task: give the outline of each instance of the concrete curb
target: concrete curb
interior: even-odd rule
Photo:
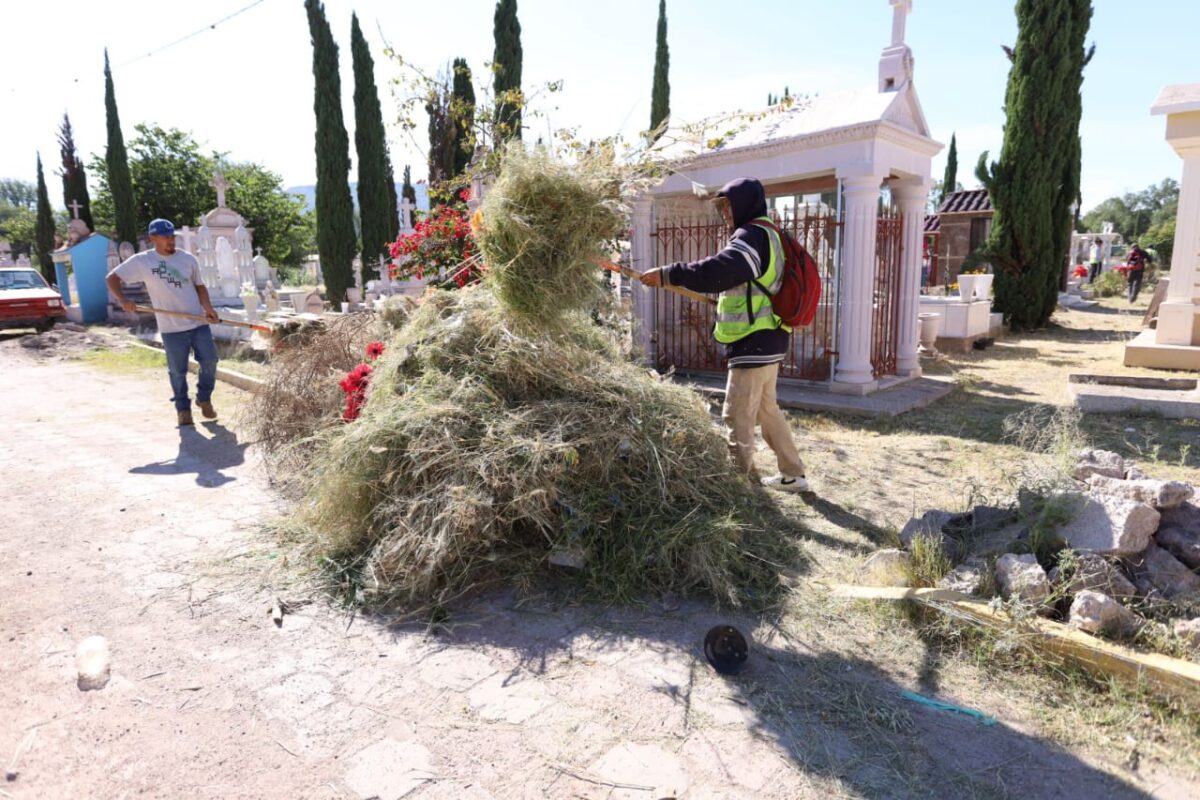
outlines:
[[[262,380],[231,370],[218,366],[216,374],[217,379],[247,392],[256,393],[262,390],[265,385]],[[161,354],[164,350],[139,342],[131,342],[133,346]],[[199,364],[193,359],[189,359],[189,371],[194,374],[198,374]]]

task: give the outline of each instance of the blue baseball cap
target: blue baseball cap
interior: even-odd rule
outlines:
[[[173,223],[169,220],[160,218],[151,221],[148,227],[148,235],[162,235],[166,236],[175,234],[175,229]]]

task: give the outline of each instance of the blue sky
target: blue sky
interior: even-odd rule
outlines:
[[[84,153],[101,152],[104,145],[102,47],[110,48],[123,127],[128,139],[137,121],[187,129],[209,147],[263,163],[283,175],[288,185],[313,182],[311,54],[302,0],[266,0],[237,17],[150,58],[126,62],[236,11],[253,0],[211,0],[199,4],[160,0],[58,1],[8,6],[5,30],[29,33],[8,37],[0,53],[0,90],[6,101],[0,176],[31,179],[38,148],[49,166],[58,161],[54,131],[64,109],[69,111]],[[767,0],[738,4],[722,0],[668,0],[673,113],[688,121],[723,111],[763,106],[768,92],[827,93],[874,84],[879,53],[890,37],[892,15],[887,0]],[[1200,81],[1195,52],[1200,24],[1200,1],[1144,0],[1136,5],[1110,0],[1096,0],[1090,40],[1099,46],[1084,83],[1083,174],[1084,207],[1180,173],[1182,164],[1163,140],[1164,120],[1149,115],[1149,107],[1162,85]],[[657,0],[520,0],[526,86],[562,78],[564,90],[537,103],[545,116],[533,122],[533,137],[557,127],[578,126],[584,135],[603,136],[620,130],[630,138],[648,123]],[[961,182],[973,186],[972,165],[982,150],[998,151],[1002,138],[1004,88],[1009,65],[1000,46],[1015,41],[1016,24],[1011,0],[915,0],[906,35],[916,60],[915,82],[935,138],[948,144],[952,131],[958,135]],[[386,117],[396,108],[386,87],[396,68],[382,56],[380,30],[411,61],[431,71],[461,54],[480,72],[492,53],[492,0],[329,0],[325,5],[343,56],[344,112],[352,125],[349,24],[354,9],[373,47]],[[394,160],[424,175],[423,140],[414,147],[398,130],[392,133]],[[934,163],[934,176],[941,177],[945,153]]]

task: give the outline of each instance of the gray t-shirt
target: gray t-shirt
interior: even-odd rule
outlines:
[[[132,256],[111,272],[123,281],[129,283],[141,282],[145,284],[153,306],[163,310],[184,312],[201,316],[205,313],[200,303],[196,290],[196,285],[202,285],[197,259],[188,252],[179,250],[168,256],[163,256],[151,249]],[[207,323],[180,317],[156,314],[157,325],[161,333],[171,333],[191,330]]]

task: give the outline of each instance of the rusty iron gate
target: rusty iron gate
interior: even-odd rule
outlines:
[[[876,260],[873,288],[873,307],[871,333],[871,361],[874,378],[895,374],[898,354],[901,262],[903,228],[901,215],[895,211],[885,209],[880,213],[877,223]]]
[[[781,377],[810,381],[825,381],[829,379],[834,357],[836,313],[836,245],[840,221],[832,210],[809,207],[774,215],[779,226],[788,232],[817,260],[822,280],[822,296],[814,323],[792,335],[790,350],[780,368]],[[715,320],[715,307],[661,291],[656,298],[657,305],[655,331],[659,368],[686,372],[724,372],[726,367],[723,347],[712,338]],[[661,265],[698,260],[714,254],[725,246],[729,238],[728,228],[717,218],[704,217],[684,220],[660,220],[654,232],[657,263]]]

